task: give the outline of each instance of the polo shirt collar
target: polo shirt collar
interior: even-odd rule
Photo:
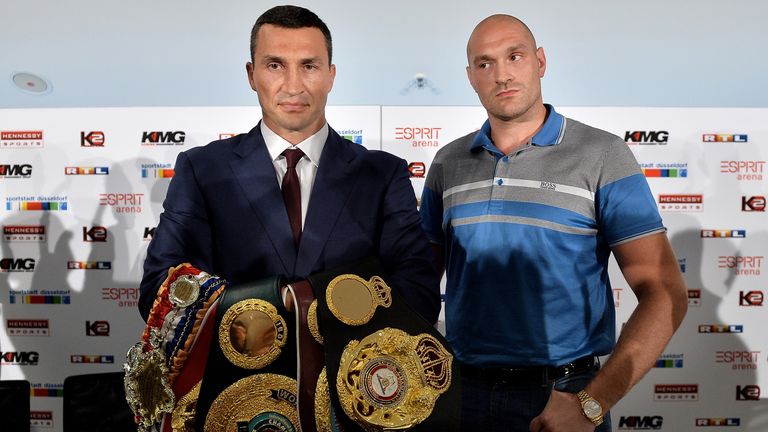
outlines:
[[[538,146],[549,146],[559,144],[562,139],[565,127],[565,121],[564,116],[556,112],[553,106],[549,104],[544,104],[547,110],[547,115],[544,123],[541,128],[531,139],[532,144]],[[500,153],[491,140],[491,128],[489,120],[486,120],[474,139],[470,147],[470,151],[479,148],[484,148],[495,153]]]

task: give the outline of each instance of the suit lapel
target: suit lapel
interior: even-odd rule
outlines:
[[[354,181],[352,177],[351,162],[355,157],[354,153],[334,130],[330,129],[320,160],[306,216],[300,244],[298,257],[294,274],[301,277],[309,275],[318,259],[345,204],[354,185]]]
[[[296,260],[296,253],[286,209],[279,188],[274,167],[272,163],[260,130],[259,124],[242,139],[234,151],[238,157],[231,161],[230,165],[250,205],[270,240],[275,251],[282,261],[286,275],[292,275]],[[258,248],[264,246],[258,245],[243,245],[243,248]]]

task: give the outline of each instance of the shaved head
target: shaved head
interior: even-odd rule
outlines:
[[[514,16],[503,14],[495,14],[484,19],[476,25],[470,36],[467,46],[467,56],[469,61],[471,62],[470,53],[470,48],[477,35],[483,33],[490,28],[494,28],[497,25],[503,25],[516,26],[522,29],[529,39],[530,42],[535,49],[536,45],[536,41],[529,27],[522,21]]]

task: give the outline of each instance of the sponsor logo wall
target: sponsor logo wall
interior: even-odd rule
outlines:
[[[144,326],[136,308],[143,261],[156,227],[178,152],[250,131],[261,117],[258,107],[0,110],[0,217],[3,229],[0,260],[0,379],[28,379],[32,384],[32,430],[61,431],[63,382],[68,375],[119,371],[127,349],[136,342]],[[611,412],[615,429],[684,431],[707,427],[737,426],[731,430],[768,431],[768,405],[760,390],[768,385],[765,292],[768,282],[763,270],[768,233],[765,209],[768,130],[763,126],[768,109],[562,108],[557,109],[567,116],[612,132],[630,147],[650,185],[688,285],[689,312],[680,329],[648,375]],[[434,154],[451,141],[479,129],[487,117],[482,107],[354,107],[329,107],[328,123],[353,143],[394,153],[405,160],[416,196],[420,197]],[[636,298],[613,263],[611,273],[618,334],[636,305]]]

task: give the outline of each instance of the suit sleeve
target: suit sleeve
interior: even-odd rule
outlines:
[[[379,247],[379,254],[394,286],[401,287],[399,291],[411,307],[424,317],[431,324],[436,324],[440,310],[440,297],[439,278],[433,264],[429,244],[421,229],[421,219],[417,209],[416,198],[408,174],[405,161],[400,160],[390,180],[384,198],[382,223]]]
[[[188,155],[184,153],[179,153],[174,168],[174,176],[171,181],[163,206],[164,211],[160,216],[160,220],[148,249],[140,288],[139,309],[142,316],[146,321],[160,285],[166,277],[169,268],[187,262],[200,269],[212,269],[212,237],[204,198],[199,183]]]

